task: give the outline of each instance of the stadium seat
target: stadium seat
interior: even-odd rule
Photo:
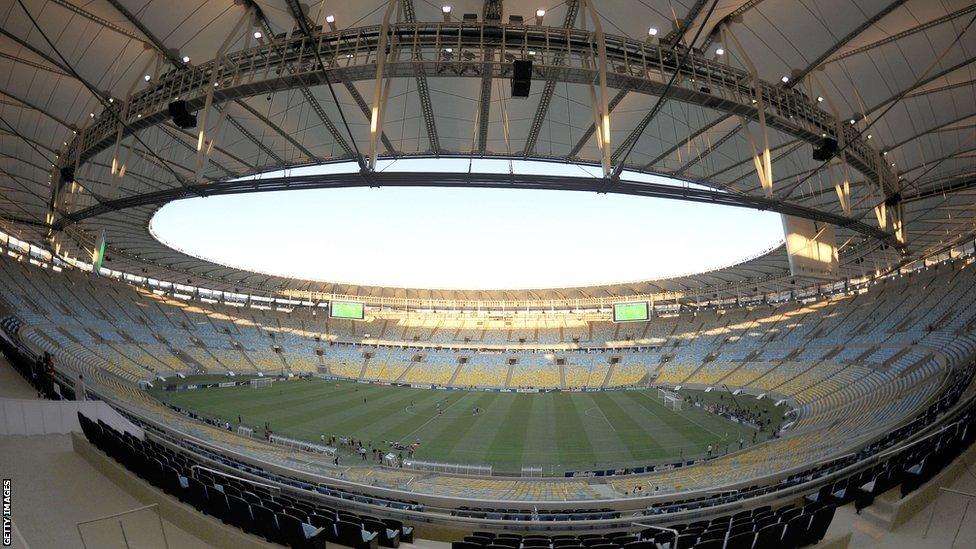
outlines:
[[[702,533],[699,537],[699,543],[706,541],[719,540],[725,540],[727,529],[716,529],[714,530],[709,530]]]
[[[251,512],[253,516],[257,532],[268,541],[272,543],[281,543],[282,539],[275,512],[268,508],[261,505],[251,505]]]
[[[730,535],[726,540],[725,549],[752,549],[756,534],[751,530],[734,535]]]
[[[388,529],[400,531],[400,540],[407,543],[413,543],[414,538],[413,535],[413,527],[404,525],[401,521],[393,519],[381,519]]]
[[[809,528],[812,518],[808,515],[798,515],[785,522],[785,529],[783,533],[783,543],[788,547],[799,547],[808,538]]]
[[[758,530],[754,547],[757,549],[779,549],[785,525],[779,523],[775,523],[763,527]]]
[[[399,530],[391,529],[381,521],[373,519],[363,519],[363,528],[368,531],[377,534],[377,539],[380,546],[384,547],[395,548],[399,546],[400,542],[400,534]]]
[[[293,549],[324,549],[326,545],[326,529],[322,527],[315,527],[308,523],[303,522],[293,516],[286,514],[277,514],[277,520],[282,539],[287,545]]]
[[[247,530],[253,523],[254,518],[251,513],[250,504],[242,498],[234,496],[227,496],[227,499],[230,512],[230,523],[242,529]]]
[[[370,532],[362,528],[361,524],[356,524],[343,520],[341,520],[335,523],[336,535],[336,542],[354,549],[377,549],[378,545],[378,537],[377,533]]]
[[[808,528],[807,536],[805,540],[806,544],[810,545],[818,543],[824,538],[833,518],[836,506],[830,505],[817,510],[814,514]]]
[[[187,480],[188,485],[185,494],[185,501],[200,511],[206,511],[208,507],[208,496],[207,487],[199,480],[190,476]]]
[[[205,487],[206,491],[206,505],[205,512],[219,519],[225,523],[229,523],[231,519],[230,509],[226,495],[222,492],[212,487]]]

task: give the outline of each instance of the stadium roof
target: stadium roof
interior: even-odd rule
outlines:
[[[81,257],[104,230],[113,269],[217,288],[306,289],[340,294],[451,299],[567,299],[674,291],[736,292],[755,286],[765,292],[790,287],[789,269],[783,248],[723,270],[665,281],[559,290],[468,292],[384,288],[314,283],[240,271],[183,254],[156,241],[148,231],[149,218],[163,203],[179,197],[304,186],[415,185],[416,176],[369,170],[373,148],[380,159],[426,156],[529,158],[576,162],[611,175],[580,182],[556,178],[437,174],[427,183],[669,194],[674,198],[738,204],[836,223],[842,277],[858,275],[931,254],[972,236],[976,227],[976,48],[975,7],[970,1],[886,0],[686,0],[514,1],[449,0],[450,14],[429,0],[333,2],[258,1],[0,0],[0,227],[37,244],[53,239],[62,252]],[[354,160],[366,165],[367,171],[329,178],[238,180],[241,176],[298,165]],[[708,187],[709,192],[639,188],[614,178],[623,170],[664,174]],[[532,94],[526,99],[511,98],[512,61],[533,60]],[[198,128],[180,129],[171,120],[168,104],[183,99],[198,118]],[[761,185],[752,151],[763,149],[768,138],[772,185]],[[825,134],[839,142],[840,152],[825,162],[810,156]],[[604,101],[609,114],[610,144],[601,148],[595,129],[604,120]],[[380,93],[376,93],[378,50],[387,52]],[[374,138],[370,131],[374,107],[382,119]],[[895,237],[902,220],[904,245]],[[845,176],[850,195],[840,196]],[[207,130],[198,148],[199,127]]]

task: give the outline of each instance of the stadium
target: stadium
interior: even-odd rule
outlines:
[[[355,2],[271,0],[0,0],[0,448],[4,547],[411,547],[465,549],[740,549],[794,547],[967,547],[976,543],[976,448],[976,5],[964,0],[360,0]]]

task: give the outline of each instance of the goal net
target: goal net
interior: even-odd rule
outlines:
[[[665,405],[674,411],[680,411],[682,408],[682,400],[679,396],[675,395],[668,395],[664,397]]]
[[[264,388],[271,387],[273,382],[273,378],[256,378],[250,380],[250,386],[255,389],[260,388]]]
[[[683,399],[677,392],[670,391],[659,387],[658,397],[663,400],[663,404],[674,411],[681,411]]]

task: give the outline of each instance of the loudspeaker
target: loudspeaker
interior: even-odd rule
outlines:
[[[74,168],[70,166],[65,166],[60,169],[61,182],[68,183],[73,182],[75,177]]]
[[[197,124],[197,118],[195,114],[191,114],[188,110],[186,101],[180,100],[169,103],[168,107],[169,113],[176,125],[182,129],[194,128]]]
[[[820,147],[813,150],[813,159],[816,161],[827,161],[837,152],[837,140],[830,138],[823,138]]]
[[[530,92],[532,69],[532,60],[515,60],[513,74],[511,82],[511,93],[512,97],[528,97]]]

